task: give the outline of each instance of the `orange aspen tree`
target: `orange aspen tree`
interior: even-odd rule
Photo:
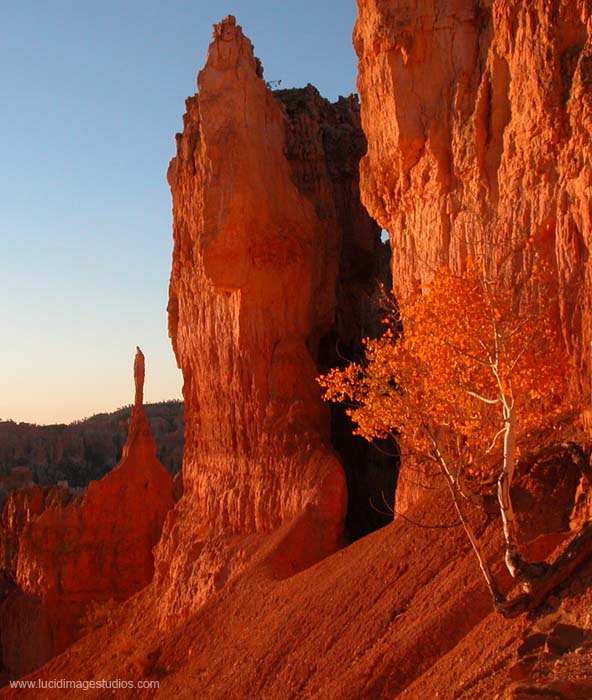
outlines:
[[[511,288],[485,274],[483,262],[471,260],[462,274],[454,274],[446,267],[437,272],[424,293],[385,319],[386,329],[381,338],[365,341],[365,362],[333,370],[318,379],[327,400],[349,403],[348,413],[357,425],[356,433],[370,440],[394,435],[404,453],[433,464],[441,471],[451,492],[458,515],[466,531],[496,604],[503,602],[464,512],[464,501],[480,502],[478,485],[497,478],[497,494],[502,520],[507,568],[515,579],[527,580],[533,568],[519,556],[511,488],[522,438],[551,419],[561,409],[566,360],[548,296],[546,267],[533,267],[521,282]]]

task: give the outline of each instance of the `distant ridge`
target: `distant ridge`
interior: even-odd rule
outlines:
[[[119,461],[126,437],[132,404],[107,413],[101,413],[67,424],[39,425],[8,420],[0,421],[0,475],[7,475],[16,467],[28,467],[36,483],[48,486],[66,479],[70,486],[83,487],[107,473]],[[145,405],[146,418],[157,443],[158,457],[173,474],[181,469],[184,432],[184,403],[179,400],[169,400]]]

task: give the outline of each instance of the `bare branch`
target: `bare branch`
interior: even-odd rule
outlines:
[[[491,443],[487,449],[485,454],[490,454],[494,448],[497,441],[500,436],[503,435],[506,430],[505,426],[499,430],[495,435]]]
[[[491,399],[482,396],[470,390],[466,389],[465,391],[470,395],[475,398],[487,404],[491,405],[495,405],[499,403],[501,399],[499,397],[495,399]]]

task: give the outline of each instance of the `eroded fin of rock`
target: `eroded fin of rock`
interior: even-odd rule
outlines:
[[[167,173],[173,197],[174,247],[169,306],[169,330],[179,367],[183,370],[187,430],[183,471],[184,495],[159,548],[158,559],[163,561],[160,587],[172,608],[196,606],[243,564],[245,553],[227,554],[222,565],[218,539],[267,533],[310,510],[307,563],[332,552],[343,538],[347,496],[343,467],[332,446],[329,409],[322,401],[316,380],[321,342],[339,327],[344,334],[361,333],[358,313],[351,298],[363,289],[367,303],[377,282],[375,255],[380,245],[379,230],[360,205],[357,168],[365,147],[356,100],[344,100],[330,106],[313,88],[273,93],[263,79],[261,64],[233,16],[216,25],[205,68],[198,75],[198,93],[187,100],[183,134],[177,134],[177,153]],[[178,590],[188,585],[187,571],[196,594],[190,600]]]
[[[345,490],[341,465],[329,446],[327,413],[314,380],[316,374],[314,334],[331,322],[329,305],[315,306],[313,291],[323,283],[329,263],[322,228],[312,202],[297,190],[285,154],[285,113],[263,80],[250,43],[231,16],[216,26],[205,67],[198,76],[199,94],[188,99],[184,133],[178,137],[178,152],[168,171],[174,202],[174,253],[169,306],[170,332],[179,365],[184,373],[187,430],[183,479],[186,495],[191,492],[203,522],[218,532],[270,531],[311,503],[317,506],[325,523],[328,549],[334,547],[340,533],[345,507]]]

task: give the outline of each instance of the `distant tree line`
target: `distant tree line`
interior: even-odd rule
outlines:
[[[111,413],[101,413],[69,424],[39,425],[10,421],[0,421],[0,475],[7,474],[15,467],[25,466],[29,468],[36,483],[50,485],[66,479],[71,486],[82,487],[106,474],[119,461],[126,438],[131,409],[130,404]],[[181,469],[184,432],[184,403],[175,399],[163,402],[145,405],[146,416],[157,444],[159,458],[173,474]]]

